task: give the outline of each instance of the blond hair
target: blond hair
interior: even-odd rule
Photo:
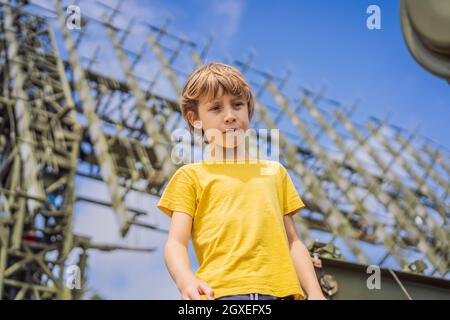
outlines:
[[[182,90],[181,105],[181,111],[183,116],[187,122],[190,130],[193,132],[193,127],[187,117],[187,112],[192,111],[198,116],[198,106],[200,98],[204,98],[209,101],[217,97],[221,88],[225,94],[226,93],[245,98],[247,103],[249,120],[251,120],[254,110],[254,99],[249,85],[240,71],[231,66],[221,63],[210,63],[200,67],[190,74]]]

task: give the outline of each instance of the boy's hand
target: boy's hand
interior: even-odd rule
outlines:
[[[182,300],[201,300],[201,295],[205,295],[209,300],[214,300],[214,292],[212,288],[205,282],[199,279],[193,277],[186,281],[180,289],[181,295]]]

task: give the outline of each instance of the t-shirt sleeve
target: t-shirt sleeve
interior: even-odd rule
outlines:
[[[288,172],[283,165],[280,164],[281,168],[283,195],[283,215],[296,213],[299,210],[305,207],[305,205],[300,197]]]
[[[193,218],[196,208],[196,189],[194,181],[188,174],[185,169],[182,167],[176,171],[167,184],[156,207],[171,218],[174,210],[188,214]]]

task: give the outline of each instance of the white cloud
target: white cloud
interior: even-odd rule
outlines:
[[[221,36],[225,36],[228,40],[229,39],[234,36],[234,35],[238,30],[245,3],[245,1],[241,0],[235,0],[221,1],[217,0],[212,2],[212,12],[216,15],[221,26],[220,30],[221,32]]]

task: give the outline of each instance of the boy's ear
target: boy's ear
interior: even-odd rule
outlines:
[[[186,118],[188,119],[189,123],[192,127],[194,127],[194,123],[197,119],[195,112],[191,111],[187,111],[186,114]]]

